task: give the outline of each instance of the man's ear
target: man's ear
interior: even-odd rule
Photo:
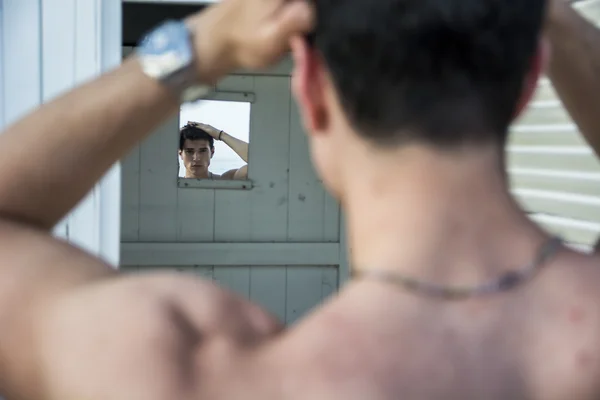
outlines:
[[[326,82],[324,65],[321,58],[318,54],[307,42],[304,37],[296,37],[291,40],[291,48],[294,61],[294,69],[292,77],[292,90],[298,104],[305,128],[311,134],[316,134],[325,130],[328,124],[328,112],[325,101],[325,89]]]
[[[211,152],[211,157],[212,159],[215,153],[215,148],[213,147],[210,148]]]
[[[183,151],[182,150],[178,150],[178,153],[179,157],[183,158]]]
[[[538,81],[542,74],[549,59],[550,53],[550,46],[548,40],[544,37],[542,37],[539,42],[538,48],[532,61],[531,66],[524,80],[520,99],[515,110],[514,119],[518,118],[523,112],[534,96],[537,88]]]

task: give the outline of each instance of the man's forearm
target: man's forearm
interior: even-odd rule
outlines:
[[[222,135],[221,140],[229,146],[245,162],[248,163],[248,151],[249,145],[245,142],[230,135],[223,131]]]
[[[50,230],[93,186],[110,167],[121,158],[139,141],[169,115],[176,111],[178,104],[175,98],[157,82],[145,76],[136,60],[131,58],[118,69],[47,104],[6,130],[0,137],[0,217],[35,225]]]
[[[600,114],[597,109],[600,104],[600,31],[571,8],[564,0],[552,0],[551,4],[547,30],[551,50],[548,74],[560,98],[578,126],[584,136],[599,156],[600,154]]]

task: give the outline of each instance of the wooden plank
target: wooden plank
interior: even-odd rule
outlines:
[[[254,92],[254,77],[246,75],[247,76],[239,76],[231,75],[226,77],[217,83],[217,91],[243,92]]]
[[[43,60],[42,75],[42,85],[43,101],[46,102],[70,89],[75,83],[75,69],[77,65],[76,39],[76,31],[75,27],[76,13],[75,0],[67,0],[62,2],[55,0],[45,0],[41,2],[42,8],[42,36],[41,34],[42,44],[41,48]],[[95,39],[90,41],[90,48],[94,48]]]
[[[214,241],[230,241],[239,242],[248,241],[251,235],[252,225],[250,210],[251,195],[251,191],[235,191],[215,190],[215,216]]]
[[[186,178],[178,177],[178,187],[182,189],[211,189],[242,190],[251,190],[253,187],[253,182],[250,180],[214,180],[200,179]]]
[[[251,237],[251,222],[250,213],[252,192],[247,190],[214,190],[214,241],[249,241]],[[241,90],[251,91],[257,94],[256,103],[251,105],[250,118],[255,114],[256,105],[262,101],[260,94],[256,93],[254,83],[254,77],[244,76],[230,76],[221,81],[218,85],[218,90],[243,91]],[[253,153],[256,151],[255,144],[255,139],[257,134],[250,124],[249,139],[249,161],[248,166],[249,178],[253,180],[255,158]]]
[[[75,34],[74,23],[65,24],[65,18],[69,21],[75,21],[75,1],[71,0],[63,4],[63,7],[56,7],[57,3],[46,0],[41,2],[41,52],[42,56],[41,71],[42,75],[41,84],[41,91],[42,101],[46,102],[65,92],[75,84],[75,62],[64,63],[64,60],[76,60],[76,55],[74,42]],[[54,230],[54,234],[67,240],[69,236],[69,222],[71,215],[64,217]],[[27,62],[35,63],[34,59]]]
[[[290,112],[289,179],[288,233],[287,237],[288,241],[324,241],[325,205],[324,189],[314,170],[309,156],[308,141],[300,120],[300,116],[297,106],[292,104]],[[336,210],[327,210],[332,213]]]
[[[307,266],[305,267],[289,267],[287,273],[287,279],[286,324],[293,324],[303,317],[309,312],[319,305],[334,291],[333,287],[337,288],[337,275],[328,270],[333,267],[319,266],[317,267]]]
[[[182,242],[203,241],[213,241],[215,229],[215,190],[180,190],[177,196],[177,215],[178,219],[177,224],[178,229],[177,236],[177,240]]]
[[[4,40],[0,40],[0,135],[4,130],[5,126],[4,109],[4,105],[8,97],[5,91],[4,84],[4,80],[5,57]],[[0,34],[4,38],[7,33],[5,30],[5,25],[3,19],[3,15],[0,15]],[[0,7],[3,7],[1,2],[0,2]],[[0,8],[0,14],[2,12]]]
[[[269,266],[288,265],[339,265],[339,243],[208,243],[122,242],[121,247],[122,251],[121,255],[122,265],[146,265],[150,266],[165,265],[181,266],[192,265],[237,266],[254,265]]]
[[[351,277],[351,267],[352,269],[351,260],[351,253],[350,244],[348,240],[348,235],[346,221],[342,215],[340,223],[340,236],[339,257],[338,284],[338,288],[342,288],[346,283],[350,281]]]
[[[236,293],[237,294],[247,299],[250,299],[250,266],[219,266],[214,269],[214,279],[217,284]]]
[[[250,300],[259,305],[272,314],[281,322],[285,322],[286,312],[287,267],[277,266],[270,267],[254,266],[251,267],[250,284]]]
[[[235,74],[248,75],[254,75],[258,76],[262,75],[275,76],[291,76],[293,68],[293,61],[291,55],[287,54],[289,55],[284,56],[280,62],[273,66],[269,68],[258,70],[244,70],[236,71]]]
[[[121,241],[137,241],[139,237],[140,186],[140,147],[136,146],[132,152],[123,160],[121,166],[122,170],[121,177]]]
[[[183,266],[175,266],[169,264],[165,265],[157,265],[153,266],[145,265],[140,265],[131,267],[129,266],[124,267],[123,270],[141,273],[174,272],[175,272],[193,275],[206,280],[214,281],[214,268],[210,266],[187,265]]]
[[[141,271],[139,267],[140,266],[122,266],[119,268],[120,272],[130,274],[142,272]]]
[[[326,302],[329,298],[337,293],[339,288],[339,270],[337,266],[325,266],[321,268],[322,272],[322,276],[321,289],[322,289],[321,296],[321,302]]]
[[[144,241],[176,241],[178,232],[177,197],[178,193],[177,186],[177,179],[179,167],[177,158],[179,117],[177,116],[168,121],[161,126],[147,139],[142,143],[140,157],[141,161],[140,195],[139,240]]]
[[[2,39],[4,50],[4,71],[3,82],[5,97],[3,105],[5,125],[9,125],[37,107],[41,103],[43,96],[41,89],[42,69],[42,41],[43,37],[40,23],[42,19],[41,10],[41,1],[3,1],[2,20],[4,30]]]
[[[339,203],[325,190],[323,194],[324,198],[324,213],[323,230],[324,228],[323,237],[324,241],[333,242],[340,242],[340,224],[341,212]]]
[[[218,91],[213,91],[202,100],[224,101],[239,102],[243,102],[254,103],[256,99],[255,94],[247,91],[243,92],[237,91]]]
[[[251,121],[251,130],[252,134],[249,161],[251,177],[255,184],[254,188],[251,192],[251,207],[250,211],[251,241],[285,241],[287,236],[288,202],[289,156],[290,124],[289,120],[291,96],[290,87],[290,79],[286,77],[255,77],[255,91],[258,101],[252,106]]]

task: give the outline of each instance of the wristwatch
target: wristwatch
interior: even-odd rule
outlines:
[[[168,20],[147,33],[136,48],[136,55],[145,74],[170,88],[180,99],[182,103],[191,102],[207,96],[214,88],[210,85],[202,84],[196,65],[198,61],[194,52],[192,40],[192,33],[184,21]]]

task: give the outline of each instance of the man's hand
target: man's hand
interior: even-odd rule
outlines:
[[[281,58],[289,46],[289,42],[292,37],[308,33],[312,28],[314,19],[313,10],[308,0],[224,0],[207,10],[189,18],[188,23],[195,32],[196,47],[199,57],[200,77],[207,82],[213,82],[224,73],[239,69],[252,69],[268,67]]]
[[[117,400],[213,399],[213,391],[217,390],[226,397],[228,381],[237,371],[247,369],[251,351],[264,340],[279,330],[278,324],[257,307],[222,290],[210,283],[173,274],[131,276],[108,280],[80,288],[66,294],[40,309],[39,323],[34,326],[34,346],[42,391],[32,395],[51,400],[79,399],[96,400],[108,399]]]
[[[201,129],[207,133],[216,140],[220,140],[220,138],[219,137],[222,131],[208,124],[201,123],[193,121],[188,121],[188,125],[190,125],[198,128]]]

